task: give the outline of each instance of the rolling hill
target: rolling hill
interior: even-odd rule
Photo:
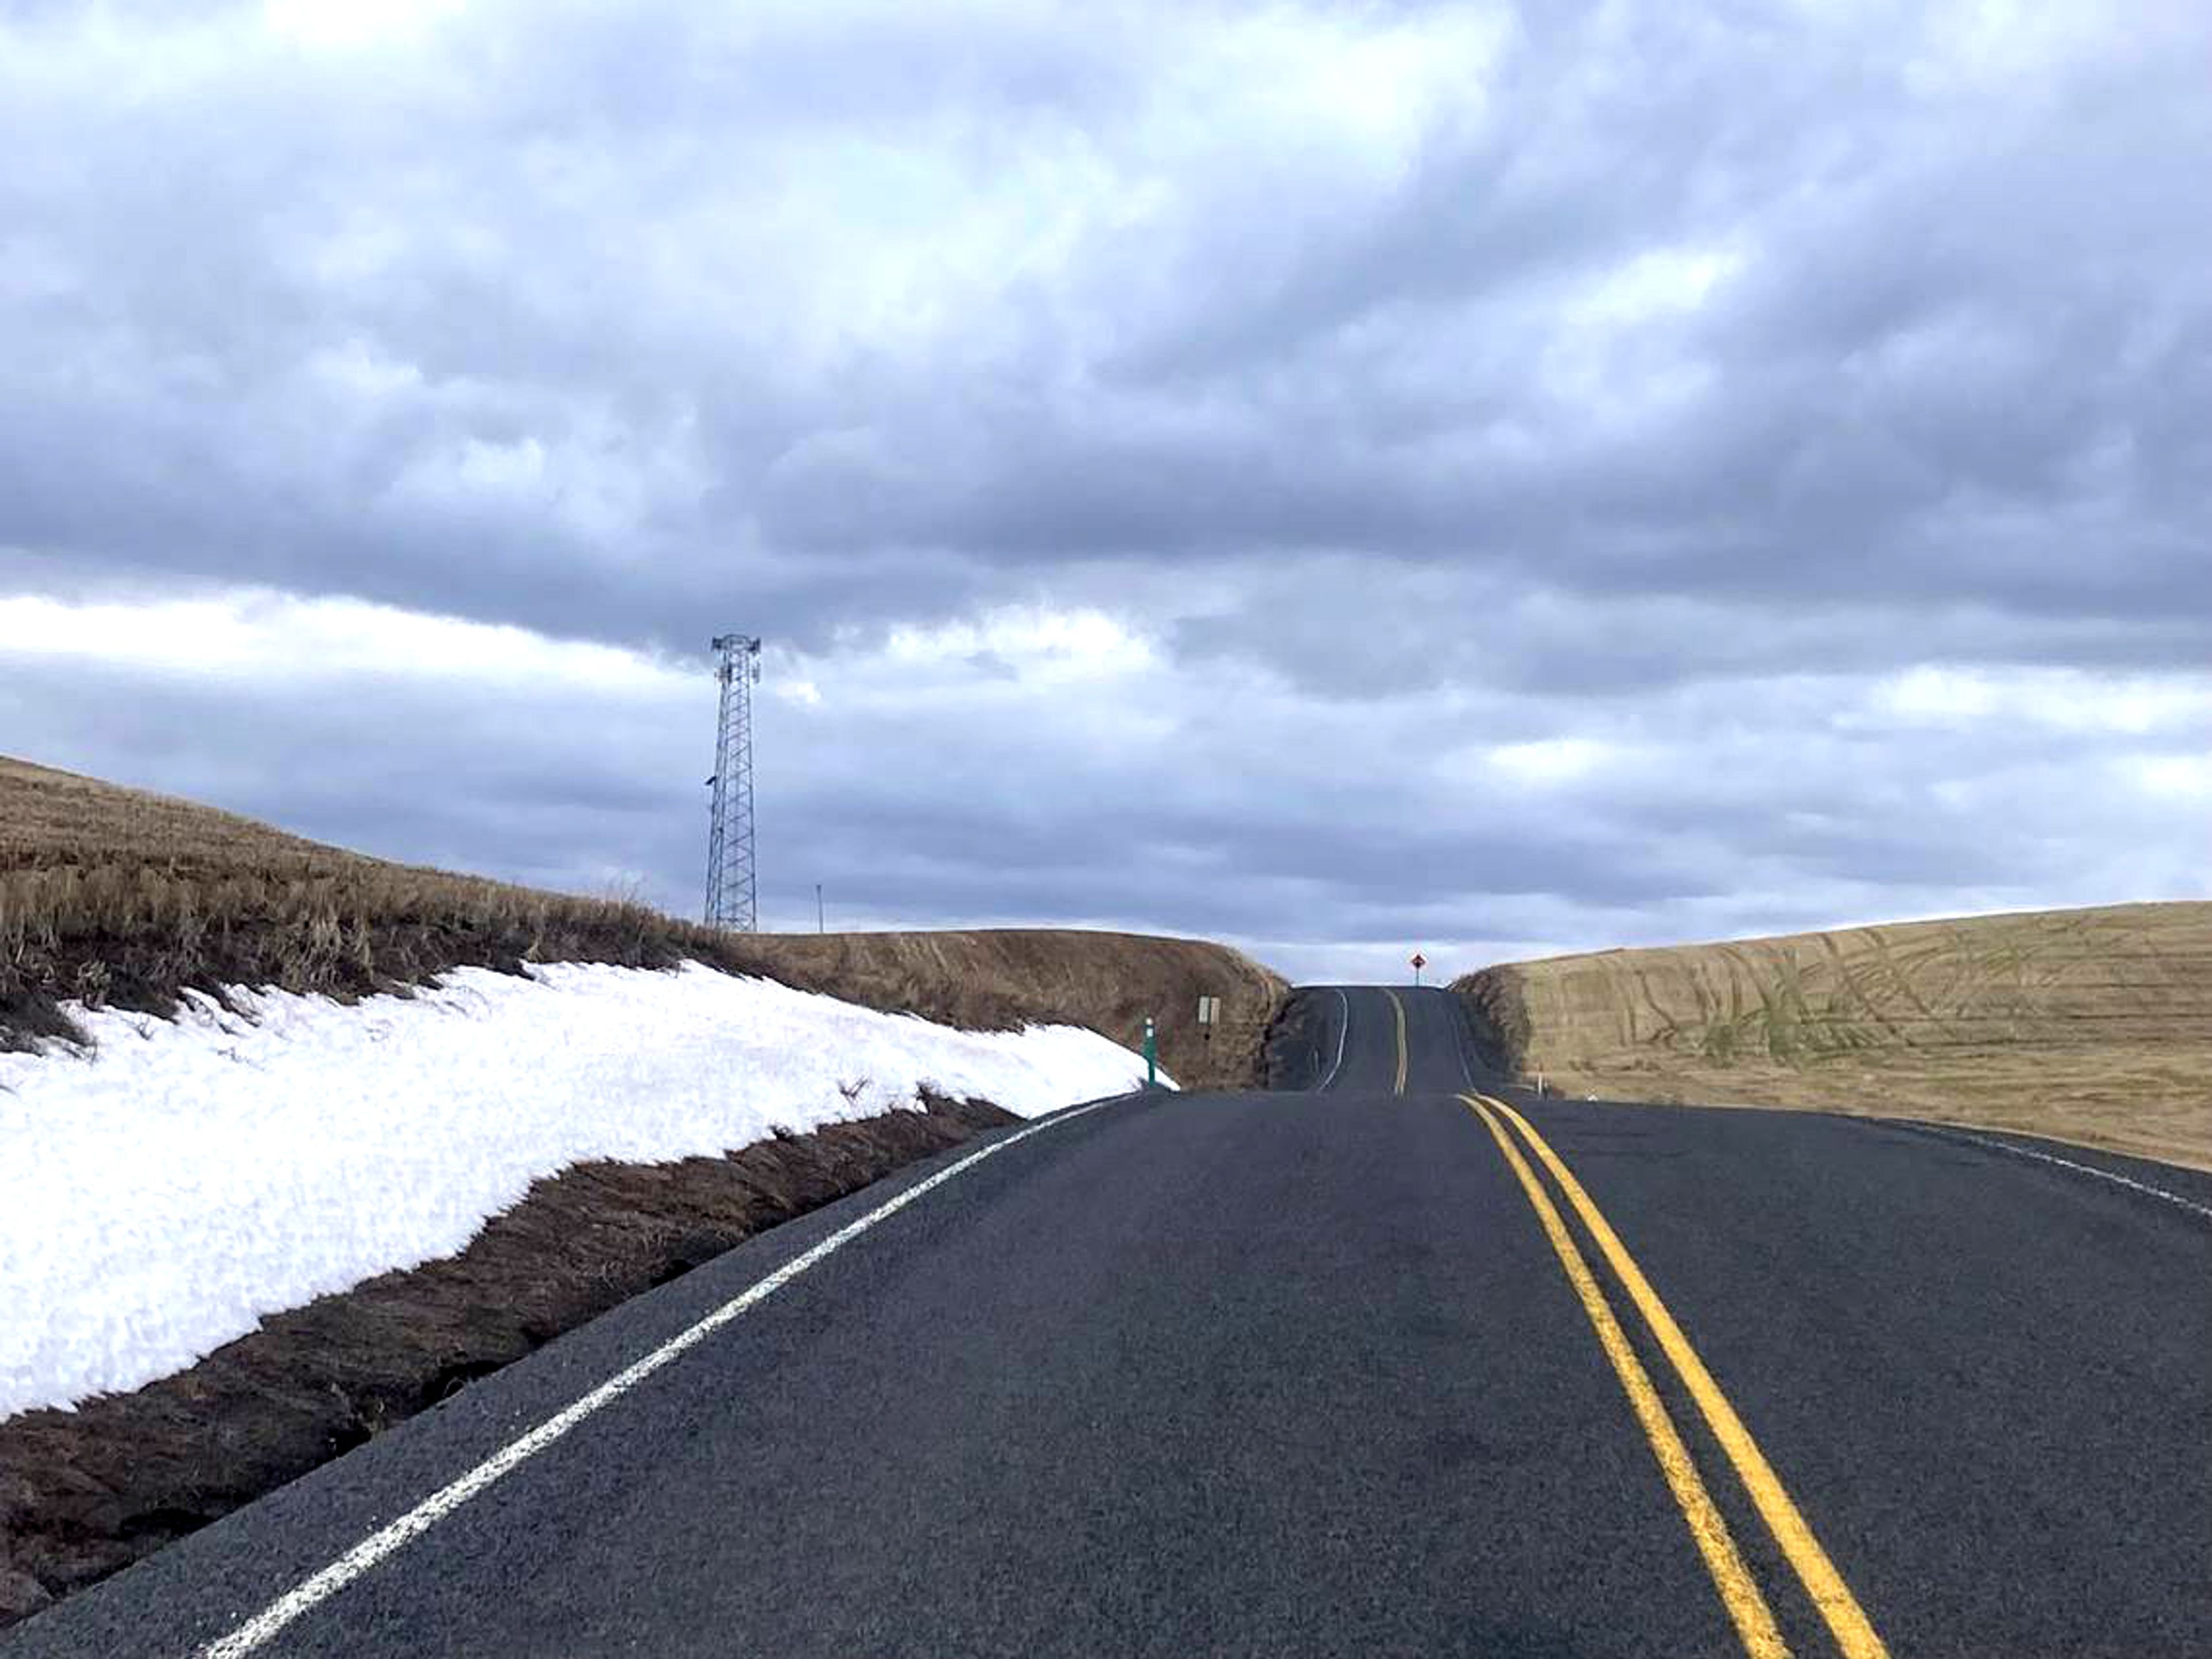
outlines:
[[[1986,1124],[2212,1169],[2212,902],[2185,902],[1917,922],[1724,943],[1607,951],[1487,968],[1455,983],[1504,1065],[1571,1092],[1620,1098],[1803,1107]]]

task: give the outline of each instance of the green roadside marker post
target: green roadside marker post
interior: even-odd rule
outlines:
[[[1157,1087],[1157,1072],[1158,1053],[1156,1026],[1153,1018],[1148,1016],[1145,1020],[1143,1053],[1147,1070],[1146,1087],[1151,1088]]]

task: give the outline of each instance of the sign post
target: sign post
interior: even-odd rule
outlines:
[[[1144,1027],[1143,1054],[1147,1070],[1146,1085],[1149,1089],[1157,1086],[1157,1074],[1158,1048],[1155,1021],[1152,1016],[1146,1016]]]
[[[1210,1044],[1212,1031],[1220,1022],[1221,998],[1210,996],[1201,996],[1199,1000],[1198,1019],[1201,1030],[1202,1040]]]
[[[1417,987],[1422,983],[1421,977],[1422,971],[1427,964],[1425,956],[1417,951],[1411,959],[1411,963],[1414,971],[1414,982]]]

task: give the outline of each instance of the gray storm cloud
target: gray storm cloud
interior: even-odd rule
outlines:
[[[1087,920],[1230,933],[1317,970],[1412,932],[1483,951],[2204,889],[2201,617],[2212,591],[2212,233],[2192,207],[2212,161],[2200,94],[2212,33],[2201,8],[1662,6],[1193,8],[556,6],[485,4],[0,11],[0,598],[139,611],[288,594],[610,645],[670,671],[662,690],[624,704],[555,651],[540,677],[488,690],[453,665],[329,681],[278,649],[246,678],[179,649],[154,666],[0,632],[0,748],[217,798],[336,840],[576,885],[629,875],[688,906],[706,708],[672,673],[717,626],[757,628],[824,696],[767,709],[764,850],[789,902],[823,878],[863,921]],[[1052,651],[981,645],[915,666],[898,641],[1017,614],[1108,617],[1125,639],[1072,680]],[[1871,720],[1929,666],[1979,715]],[[2037,717],[2057,675],[2081,707],[2154,704],[2154,714],[2063,731]]]

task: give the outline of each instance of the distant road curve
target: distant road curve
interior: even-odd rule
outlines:
[[[1136,1097],[1072,1110],[948,1155],[767,1235],[577,1331],[419,1419],[0,1638],[8,1655],[850,1654],[2204,1655],[2212,1643],[2212,1177],[2119,1159],[1858,1118],[1537,1101],[1483,1073],[1449,996],[1405,987],[1317,991],[1310,1092]]]

